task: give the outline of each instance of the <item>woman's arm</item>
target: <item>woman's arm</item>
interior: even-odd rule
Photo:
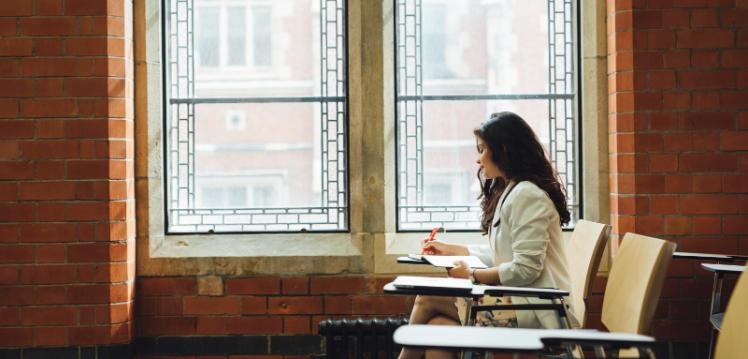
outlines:
[[[446,242],[435,240],[427,241],[429,240],[423,240],[423,253],[433,255],[448,255],[452,256],[463,255],[470,255],[467,247],[463,245],[446,243]]]

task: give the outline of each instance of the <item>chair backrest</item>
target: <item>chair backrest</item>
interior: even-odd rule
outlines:
[[[631,233],[627,233],[624,238],[611,267],[604,296],[601,320],[609,331],[642,334],[647,334],[652,319],[657,306],[669,262],[676,247],[675,243]]]
[[[716,347],[714,359],[733,359],[744,358],[748,352],[748,274],[743,273],[738,280],[733,292],[729,300],[724,316]]]
[[[566,250],[567,254],[567,260],[571,282],[571,296],[575,313],[578,318],[582,327],[585,326],[587,300],[602,257],[609,232],[609,226],[605,224],[584,220],[579,220],[576,224],[570,240]]]

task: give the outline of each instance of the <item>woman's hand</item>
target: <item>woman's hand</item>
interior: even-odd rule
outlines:
[[[462,261],[456,261],[455,263],[455,267],[448,269],[448,274],[450,277],[457,278],[469,278],[469,274],[470,268],[466,262]]]
[[[422,254],[433,255],[468,255],[469,253],[466,247],[461,245],[451,244],[444,242],[436,240],[430,240],[424,239],[422,242],[423,245],[422,250]]]

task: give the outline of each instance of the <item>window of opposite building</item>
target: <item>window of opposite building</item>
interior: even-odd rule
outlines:
[[[475,230],[479,228],[480,211],[476,200],[479,194],[475,161],[477,155],[473,129],[495,112],[512,111],[522,116],[534,129],[566,187],[572,219],[580,217],[579,134],[580,115],[578,109],[577,0],[510,0],[496,1],[474,0],[393,0],[395,8],[395,27],[397,226],[399,231],[416,231],[439,226],[455,230]]]
[[[163,0],[164,38],[165,125],[164,129],[166,229],[166,233],[240,233],[259,232],[348,231],[347,74],[345,0]]]

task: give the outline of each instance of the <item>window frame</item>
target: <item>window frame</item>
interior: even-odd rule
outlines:
[[[336,143],[340,140],[337,148],[332,148],[328,140],[328,153],[342,149],[345,157],[344,162],[337,158],[339,172],[342,168],[345,172],[343,190],[342,204],[335,206],[330,206],[330,201],[326,205],[294,207],[265,207],[261,209],[264,215],[266,210],[270,214],[275,214],[279,210],[286,210],[286,214],[293,214],[294,209],[306,209],[310,212],[303,214],[310,215],[320,214],[314,210],[321,211],[325,214],[335,211],[346,218],[335,223],[329,220],[324,223],[298,223],[294,225],[303,225],[308,224],[310,228],[304,228],[297,230],[248,230],[236,231],[230,230],[216,231],[212,229],[205,231],[194,230],[181,232],[171,229],[169,213],[170,209],[169,174],[169,134],[168,130],[171,113],[171,107],[174,103],[169,101],[176,99],[183,100],[177,97],[171,97],[169,90],[170,85],[169,78],[170,70],[166,64],[170,64],[169,29],[169,2],[181,0],[153,0],[159,3],[161,33],[159,42],[161,49],[161,59],[162,66],[161,77],[162,85],[163,133],[162,142],[164,154],[163,159],[163,191],[164,235],[199,235],[203,234],[218,235],[269,234],[316,233],[349,233],[351,229],[351,220],[352,212],[350,163],[351,159],[350,140],[350,57],[348,0],[339,0],[345,10],[341,19],[342,25],[342,41],[345,47],[341,51],[344,57],[342,73],[344,77],[342,89],[343,95],[327,96],[326,79],[321,86],[320,95],[302,96],[280,96],[266,97],[262,96],[246,97],[199,98],[192,92],[193,117],[196,116],[194,106],[201,103],[295,103],[314,103],[319,105],[321,113],[327,113],[322,110],[332,103],[333,108],[342,107],[343,117],[337,115],[341,110],[332,110],[325,116],[320,116],[320,128],[326,119],[338,117],[338,126],[342,127],[344,135],[340,137],[333,133],[329,133],[327,138],[336,138]],[[228,56],[225,50],[228,37],[222,38],[222,31],[226,30],[228,25],[225,16],[229,7],[238,5],[242,0],[219,0],[203,7],[214,7],[218,9],[220,28],[218,32],[219,51],[220,55],[218,67],[208,67],[213,71],[218,71],[235,68],[254,70],[258,69],[252,66],[242,67],[234,67],[225,65]],[[272,14],[272,2],[265,0],[244,6],[245,15],[253,12],[255,8],[262,7],[269,8]],[[336,229],[317,229],[311,228],[314,224],[329,225],[338,225]],[[199,67],[194,64],[197,62],[194,56],[198,53],[197,46],[193,44],[193,58],[192,71],[196,72]],[[320,43],[314,45],[321,45],[323,40],[322,36],[325,32],[324,24],[320,21]],[[250,29],[253,25],[253,19],[248,21],[249,17],[245,16],[245,28]],[[253,56],[248,46],[245,51],[248,64]],[[324,66],[324,60],[328,55],[323,55],[320,49],[320,66]],[[204,211],[196,206],[196,201],[192,208],[177,210]],[[271,70],[275,64],[275,56],[271,55]],[[196,151],[193,147],[192,162],[194,167]],[[193,7],[190,11],[195,12],[199,5],[193,3]],[[338,33],[326,35],[335,38],[337,42]],[[250,35],[245,38],[246,43],[254,34],[250,31]],[[325,69],[320,68],[320,82]],[[321,6],[319,10],[321,21],[321,15],[324,10]],[[329,187],[330,179],[322,188]],[[254,225],[254,223],[243,223],[239,225]],[[276,222],[275,225],[282,225],[288,223]],[[193,185],[193,191],[197,191],[197,185]],[[236,211],[245,209],[234,208],[230,210]],[[339,182],[336,190],[341,191]],[[339,198],[331,203],[339,203]],[[197,24],[193,22],[193,31]],[[258,67],[263,70],[269,67]],[[271,39],[271,50],[273,48]],[[325,192],[321,191],[323,197]]]
[[[575,72],[571,77],[572,93],[571,106],[575,119],[572,131],[574,135],[574,171],[573,175],[576,205],[568,203],[572,217],[571,222],[563,227],[563,231],[569,232],[573,231],[576,221],[585,217],[584,179],[585,175],[583,160],[585,156],[583,132],[585,128],[583,98],[583,61],[581,47],[583,41],[581,28],[583,0],[545,0],[549,3],[556,1],[569,1],[571,5],[570,13],[571,19],[571,36],[574,40],[571,45],[571,66]],[[398,57],[398,22],[399,0],[391,0],[393,8],[394,25],[392,31],[394,40],[393,45],[394,69],[393,73],[395,88],[393,92],[395,131],[394,140],[396,149],[395,162],[395,226],[396,233],[417,233],[426,232],[426,229],[407,229],[401,228],[400,191],[401,179],[398,173],[400,169],[400,138],[398,122],[400,117],[399,95],[397,88],[399,82]],[[497,97],[492,94],[482,94],[480,95],[420,95],[420,99],[439,99],[452,100],[457,99],[476,100],[480,99],[489,100],[502,100],[502,95]],[[427,81],[453,81],[453,78],[427,78],[424,70],[420,86],[424,86]],[[532,99],[534,94],[527,95],[519,94],[508,94],[503,96],[507,99]],[[454,229],[450,232],[475,233],[481,230],[477,229]],[[554,94],[549,92],[540,96],[548,96],[549,106]],[[547,24],[550,32],[551,21],[549,17]],[[422,207],[430,207],[427,203],[422,203]],[[433,2],[440,5],[442,1],[438,0]],[[441,207],[457,206],[465,207],[456,205],[446,205]],[[416,97],[411,95],[401,95],[405,97]],[[549,51],[548,58],[554,56]],[[425,181],[423,187],[420,191],[425,191]],[[556,96],[569,96],[564,93]],[[549,140],[554,141],[552,135]]]

